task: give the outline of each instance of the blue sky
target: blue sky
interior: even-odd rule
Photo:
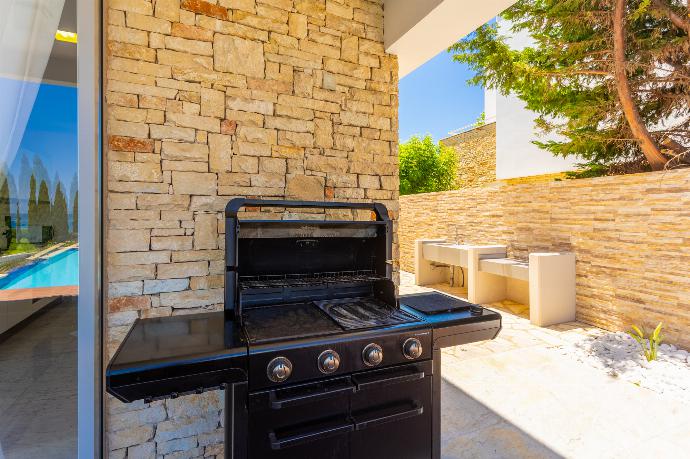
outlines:
[[[482,87],[468,86],[466,82],[474,74],[463,64],[452,61],[452,55],[444,51],[399,81],[399,138],[402,143],[414,135],[423,136],[428,133],[437,141],[447,136],[448,132],[473,123],[484,110],[484,96]]]
[[[63,184],[63,192],[69,195],[71,182],[77,171],[78,162],[77,145],[77,87],[41,83],[25,83],[29,85],[35,84],[39,86],[35,101],[21,141],[9,167],[20,196],[12,196],[24,200],[28,197],[28,179],[25,175],[27,169],[22,167],[22,161],[25,156],[32,167],[28,173],[38,174],[37,181],[42,174],[49,181],[51,194],[54,193],[56,175]],[[0,95],[17,90],[17,81],[0,78]],[[34,158],[39,158],[43,168],[39,171],[33,167]],[[25,211],[26,203],[22,202],[22,211]]]
[[[56,171],[62,182],[68,187],[71,180],[77,169],[77,87],[53,85],[43,83],[40,87],[15,162],[17,163],[21,155],[25,153],[31,158],[35,155],[39,155],[53,178]]]

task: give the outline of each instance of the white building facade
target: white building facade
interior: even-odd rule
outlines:
[[[504,96],[492,89],[486,89],[485,94],[485,111],[487,123],[496,120],[496,176],[498,180],[533,176],[558,173],[576,169],[576,164],[581,161],[574,157],[560,158],[534,144],[534,141],[545,141],[559,139],[555,134],[543,135],[536,129],[535,122],[537,115],[525,107],[525,103],[515,95]],[[513,49],[520,50],[534,43],[528,33],[523,32],[515,34],[510,31],[510,24],[499,19],[499,32],[508,37],[508,43]]]

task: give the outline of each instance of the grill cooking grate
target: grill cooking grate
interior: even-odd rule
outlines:
[[[359,298],[329,299],[314,302],[319,308],[327,314],[345,329],[350,330],[400,324],[404,323],[417,322],[419,319],[404,311],[371,297]]]
[[[386,278],[376,275],[373,270],[359,270],[357,271],[346,271],[300,274],[272,275],[248,276],[240,276],[239,281],[241,290],[252,289],[263,289],[293,287],[307,287],[327,284],[344,283],[372,282]]]

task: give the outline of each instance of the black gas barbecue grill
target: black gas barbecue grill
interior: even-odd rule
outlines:
[[[218,389],[226,390],[226,458],[438,458],[440,454],[440,348],[494,338],[500,330],[501,318],[497,313],[436,292],[396,298],[392,274],[392,224],[382,204],[276,201],[233,199],[226,208],[226,245],[225,312],[138,320],[109,365],[107,372],[107,391],[122,401],[151,400]],[[376,216],[376,221],[282,220],[238,220],[238,210],[247,207],[370,209]]]

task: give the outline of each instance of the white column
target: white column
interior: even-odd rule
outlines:
[[[504,300],[507,294],[506,277],[489,273],[481,272],[479,263],[482,258],[506,258],[508,249],[504,246],[473,246],[468,248],[468,275],[467,279],[468,291],[468,301],[472,303],[483,304]]]
[[[530,311],[530,323],[539,326],[547,326],[565,322],[575,321],[576,315],[576,282],[575,253],[531,253],[529,257]]]

